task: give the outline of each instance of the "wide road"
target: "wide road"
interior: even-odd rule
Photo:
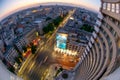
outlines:
[[[44,76],[45,77],[47,73],[46,72],[50,65],[57,63],[59,63],[59,60],[55,60],[57,59],[52,55],[54,50],[55,37],[56,33],[59,28],[60,27],[65,25],[69,19],[73,14],[75,11],[75,10],[71,11],[70,11],[68,15],[58,27],[53,34],[46,42],[47,43],[45,43],[41,46],[39,46],[39,48],[37,52],[38,53],[34,55],[30,55],[28,59],[27,57],[27,59],[23,64],[23,65],[19,71],[18,75],[20,76],[25,80],[44,80]]]
[[[50,47],[44,47],[41,51],[39,55],[34,59],[33,60],[26,69],[24,75],[23,73],[23,78],[26,80],[41,80],[42,76],[44,76],[44,72],[49,68],[49,66],[55,63],[57,63],[56,60],[55,61],[51,54],[53,52],[52,45],[50,49]]]

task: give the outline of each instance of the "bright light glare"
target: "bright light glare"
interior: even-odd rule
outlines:
[[[57,47],[61,49],[66,49],[66,47],[67,35],[65,34],[57,34],[56,37]]]
[[[57,52],[70,55],[76,56],[77,54],[77,52],[76,51],[72,51],[67,49],[65,50],[66,49],[62,49],[55,47],[54,46],[54,50]]]
[[[74,20],[74,18],[72,17],[69,18],[72,20]]]

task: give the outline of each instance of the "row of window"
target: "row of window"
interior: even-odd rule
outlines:
[[[70,47],[68,49],[73,51],[77,51],[79,54],[79,52],[83,52],[84,50],[84,48],[76,49],[74,47],[74,49]]]
[[[120,3],[115,3],[117,4],[113,3],[103,3],[103,9],[105,9],[109,11],[115,12],[116,13],[120,13]]]
[[[18,54],[16,50],[12,48],[11,51],[10,49],[6,57],[6,60],[9,61],[13,64],[15,60],[14,59]]]

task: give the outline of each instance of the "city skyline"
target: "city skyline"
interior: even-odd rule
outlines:
[[[29,9],[24,10],[15,14],[9,16],[9,18],[4,18],[6,19],[2,20],[0,26],[2,27],[1,30],[3,31],[0,35],[1,37],[2,35],[0,42],[1,47],[0,48],[1,53],[0,54],[0,59],[2,59],[4,64],[9,68],[9,71],[17,74],[16,77],[22,77],[23,80],[43,80],[47,79],[50,80],[54,80],[54,76],[57,78],[57,68],[62,71],[63,69],[66,70],[70,70],[74,68],[80,59],[80,57],[79,57],[84,50],[89,39],[86,39],[91,36],[91,34],[87,34],[92,31],[93,31],[93,27],[97,18],[97,14],[94,12],[84,9],[80,8],[61,5],[57,4],[57,7],[56,5],[48,6],[47,5],[40,7],[40,6]],[[87,30],[79,27],[86,26],[90,27],[87,33],[81,30]],[[86,22],[88,22],[86,24],[92,23],[94,24],[90,24],[91,26],[85,25],[85,21]],[[6,80],[5,79],[7,77],[2,78],[0,76],[0,80]],[[53,73],[54,75],[48,75],[50,74],[48,73]],[[46,37],[42,37],[43,34]],[[73,41],[72,38],[76,38]],[[57,67],[55,71],[54,67]],[[3,73],[7,75],[9,73]],[[79,30],[78,27],[80,28]],[[4,41],[5,43],[2,42]]]
[[[99,12],[100,2],[99,0],[94,0],[94,4],[93,1],[87,0],[67,0],[63,1],[57,0],[40,0],[42,1],[38,0],[19,0],[21,1],[15,0],[10,1],[6,0],[0,0],[0,12],[1,10],[0,15],[0,20],[4,19],[6,17],[11,14],[20,10],[34,6],[38,4],[49,3],[50,5],[50,1],[52,3],[53,1],[53,4],[57,4],[58,3],[59,4],[60,3],[64,5],[68,5],[67,4],[69,5],[74,4],[74,6],[79,6],[87,8],[91,10]]]
[[[120,72],[120,14],[120,0],[97,0],[97,1],[93,0],[67,0],[63,1],[57,0],[6,0],[0,0],[0,56],[0,80],[119,80],[120,76],[118,76]]]

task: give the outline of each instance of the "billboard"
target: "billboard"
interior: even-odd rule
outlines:
[[[67,38],[67,34],[59,33],[57,33],[56,38],[56,44],[57,48],[64,49],[66,49]]]

